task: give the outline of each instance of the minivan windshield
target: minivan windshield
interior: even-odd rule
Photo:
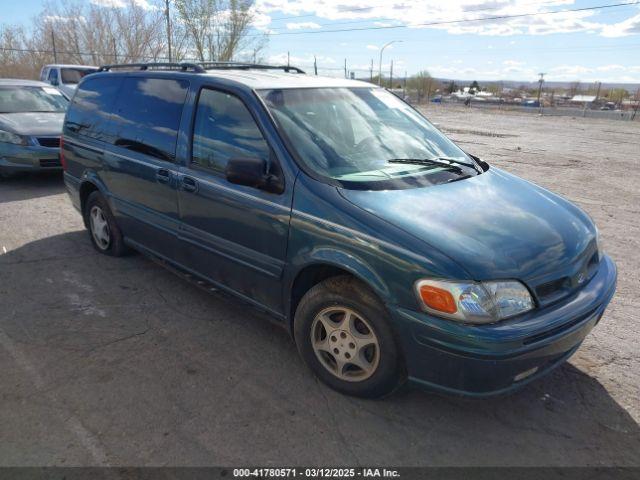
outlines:
[[[402,188],[429,185],[463,179],[477,174],[473,160],[416,111],[393,94],[380,88],[357,87],[353,88],[300,88],[259,90],[260,94],[300,161],[318,176],[331,179],[347,188],[368,189]]]
[[[0,86],[0,113],[52,112],[65,112],[68,102],[64,96],[56,89],[51,87],[29,86]]]
[[[70,68],[66,67],[61,69],[61,79],[63,84],[78,84],[83,77],[98,70],[95,68]]]

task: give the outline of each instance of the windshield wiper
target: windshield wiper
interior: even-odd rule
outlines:
[[[463,174],[463,170],[459,166],[448,163],[438,158],[431,159],[429,158],[395,158],[393,159],[389,159],[387,163],[408,164],[423,165],[427,165],[440,166],[459,174]]]

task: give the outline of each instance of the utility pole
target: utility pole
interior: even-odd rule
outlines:
[[[407,72],[406,69],[404,74],[403,91],[403,99],[407,98],[406,97],[406,92],[407,76]]]
[[[539,113],[542,114],[542,105],[540,100],[541,96],[542,86],[544,81],[544,77],[545,73],[539,73],[540,78],[539,78],[538,82],[539,84],[537,96],[537,101],[539,105]]]
[[[165,7],[166,25],[167,31],[168,53],[168,61],[172,63],[172,55],[171,34],[170,17],[169,0],[165,0]]]
[[[373,83],[373,58],[371,59],[370,72],[370,83]]]
[[[385,47],[386,48],[392,44],[395,43],[400,43],[403,41],[399,40],[394,40],[387,43],[380,49],[379,60],[379,76],[378,83],[380,87],[382,84],[382,58]]]
[[[635,105],[633,115],[631,116],[631,120],[635,120],[636,115],[638,111],[638,109],[640,105],[640,88],[638,88],[636,92],[635,99]]]
[[[345,57],[344,62],[344,77],[347,78],[348,78],[347,71],[347,60]]]
[[[318,74],[317,65],[317,60],[315,54],[314,57],[314,73],[317,77]]]
[[[115,37],[112,37],[112,45],[113,49],[114,63],[116,64],[118,63],[117,56],[117,47]]]
[[[391,60],[390,63],[390,83],[389,88],[392,89],[393,89],[393,60]]]
[[[601,82],[598,81],[597,84],[596,97],[595,95],[594,104],[598,105],[597,104],[599,97],[601,86]]]
[[[53,29],[53,25],[51,28],[51,38],[53,51],[54,59],[54,63],[58,63],[57,51],[56,47],[54,30]]]

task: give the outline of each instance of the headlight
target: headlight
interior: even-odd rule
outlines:
[[[9,132],[0,129],[0,142],[4,143],[8,143],[20,145],[26,145],[26,139],[19,135]]]
[[[460,282],[430,279],[424,279],[416,282],[415,287],[419,302],[426,311],[438,316],[467,323],[490,323],[505,319],[531,310],[534,306],[533,300],[528,290],[521,282],[513,281]]]

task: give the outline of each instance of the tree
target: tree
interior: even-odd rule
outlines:
[[[458,90],[459,87],[458,86],[453,80],[451,80],[448,85],[446,89],[447,94],[451,94]]]
[[[477,81],[475,80],[470,84],[469,89],[469,93],[473,94],[479,91],[480,91],[480,87]]]
[[[497,96],[503,95],[502,94],[504,87],[504,86],[503,82],[495,82],[497,83],[492,83],[487,86],[487,90]]]
[[[411,90],[417,91],[416,92],[419,103],[424,99],[429,100],[431,93],[435,88],[436,82],[427,71],[421,71],[407,80],[407,87]]]
[[[199,61],[230,61],[242,48],[253,47],[254,55],[264,46],[264,38],[247,36],[254,16],[252,10],[254,0],[175,0],[175,4],[179,21],[184,24],[187,35],[191,41]]]
[[[573,97],[581,92],[581,84],[578,80],[569,84],[569,96]]]
[[[630,96],[629,92],[623,88],[614,88],[609,91],[607,95],[608,101],[614,102],[619,106],[622,102],[622,101]]]
[[[168,60],[167,37],[164,10],[147,6],[139,0],[119,0],[115,2],[90,2],[78,0],[54,0],[47,2],[29,26],[0,25],[0,77],[37,78],[42,66],[49,63],[91,64],[128,63]],[[266,37],[249,35],[253,12],[253,0],[171,0],[171,14],[176,17],[171,22],[172,61],[183,61],[195,58],[202,61],[217,60],[226,61],[238,57],[243,49],[248,50],[248,59],[257,60],[266,42]]]

